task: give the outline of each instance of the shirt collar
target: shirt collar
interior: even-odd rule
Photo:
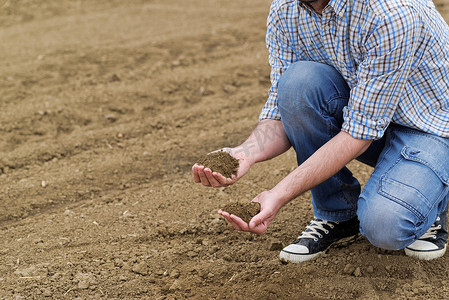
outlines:
[[[297,1],[297,5],[302,8],[308,10],[306,11],[312,12],[314,11],[311,6],[307,4],[300,1]]]
[[[328,2],[328,6],[330,6],[339,17],[343,18],[345,14],[346,8],[347,0],[330,0],[329,4]],[[310,12],[314,12],[313,11],[312,7],[306,4],[299,1],[297,1],[298,5],[303,8],[304,8]]]
[[[346,8],[347,0],[330,0],[328,6],[332,7],[335,12],[339,17],[343,18],[345,14],[346,10]]]

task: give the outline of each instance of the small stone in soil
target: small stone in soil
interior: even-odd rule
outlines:
[[[134,265],[132,269],[133,272],[142,275],[147,275],[149,270],[148,266],[145,262],[141,262],[141,263]]]
[[[239,164],[239,161],[233,157],[228,153],[224,151],[217,151],[204,156],[199,159],[196,163],[201,166],[211,169],[213,172],[217,172],[227,178],[231,178],[232,175],[236,175]]]
[[[344,268],[343,273],[348,275],[352,274],[355,270],[355,268],[352,264],[348,263]]]
[[[241,218],[244,221],[248,223],[252,218],[254,216],[259,213],[260,209],[260,204],[257,202],[246,202],[240,201],[242,202],[232,202],[225,205],[222,209],[224,211],[237,216]]]
[[[78,288],[81,289],[88,289],[90,284],[87,280],[83,280],[78,283]]]

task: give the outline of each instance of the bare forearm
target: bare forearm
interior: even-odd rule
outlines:
[[[372,141],[370,140],[360,140],[354,138],[345,132],[341,132],[319,149],[308,159],[273,188],[272,191],[279,196],[279,205],[282,206],[289,201],[294,198],[318,185],[334,175],[352,160],[360,155],[368,148]]]
[[[234,149],[235,152],[241,152],[254,163],[268,160],[281,154],[288,150],[291,146],[281,121],[277,120],[266,119],[259,122],[246,141]]]

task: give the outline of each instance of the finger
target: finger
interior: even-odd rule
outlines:
[[[208,180],[205,174],[204,173],[204,166],[198,166],[197,168],[199,177],[201,182],[204,186],[210,186],[210,182]]]
[[[241,230],[246,231],[250,231],[249,225],[239,217],[235,215],[231,214],[230,217],[236,225],[237,224],[241,229]]]
[[[242,229],[238,224],[234,222],[234,221],[231,217],[231,215],[227,212],[220,210],[219,209],[218,213],[227,219],[227,220],[234,228],[235,229],[239,231],[243,230]]]
[[[250,231],[257,234],[261,234],[265,233],[268,227],[268,225],[264,222],[262,223],[261,223],[254,227],[250,227]]]
[[[212,174],[217,172],[212,172],[212,170],[208,168],[206,168],[205,167],[204,172],[210,184],[214,187],[219,187],[223,186]]]
[[[261,212],[252,218],[249,223],[249,228],[254,232],[260,234],[266,231],[267,225],[266,223],[271,214],[266,211],[261,211]]]
[[[242,231],[243,230],[238,223],[235,222],[229,213],[223,211],[222,210],[220,214],[227,219],[228,222],[233,226],[235,230],[240,231]]]
[[[195,183],[199,183],[201,182],[198,172],[197,167],[199,166],[196,164],[194,164],[192,168],[193,179]]]
[[[212,174],[216,181],[220,183],[223,186],[227,186],[232,184],[233,182],[233,180],[225,177],[221,174],[217,172],[213,172]]]

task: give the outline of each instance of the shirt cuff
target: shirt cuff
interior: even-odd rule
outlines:
[[[281,120],[281,116],[279,111],[277,107],[272,107],[274,108],[266,108],[262,109],[262,110],[259,117],[259,121],[266,119]]]
[[[342,131],[349,133],[353,137],[359,139],[370,139],[377,140],[383,137],[384,133],[390,122],[390,120],[384,119],[375,120],[368,117],[358,112],[352,110],[347,107],[346,106],[343,110],[344,124],[343,122]]]

